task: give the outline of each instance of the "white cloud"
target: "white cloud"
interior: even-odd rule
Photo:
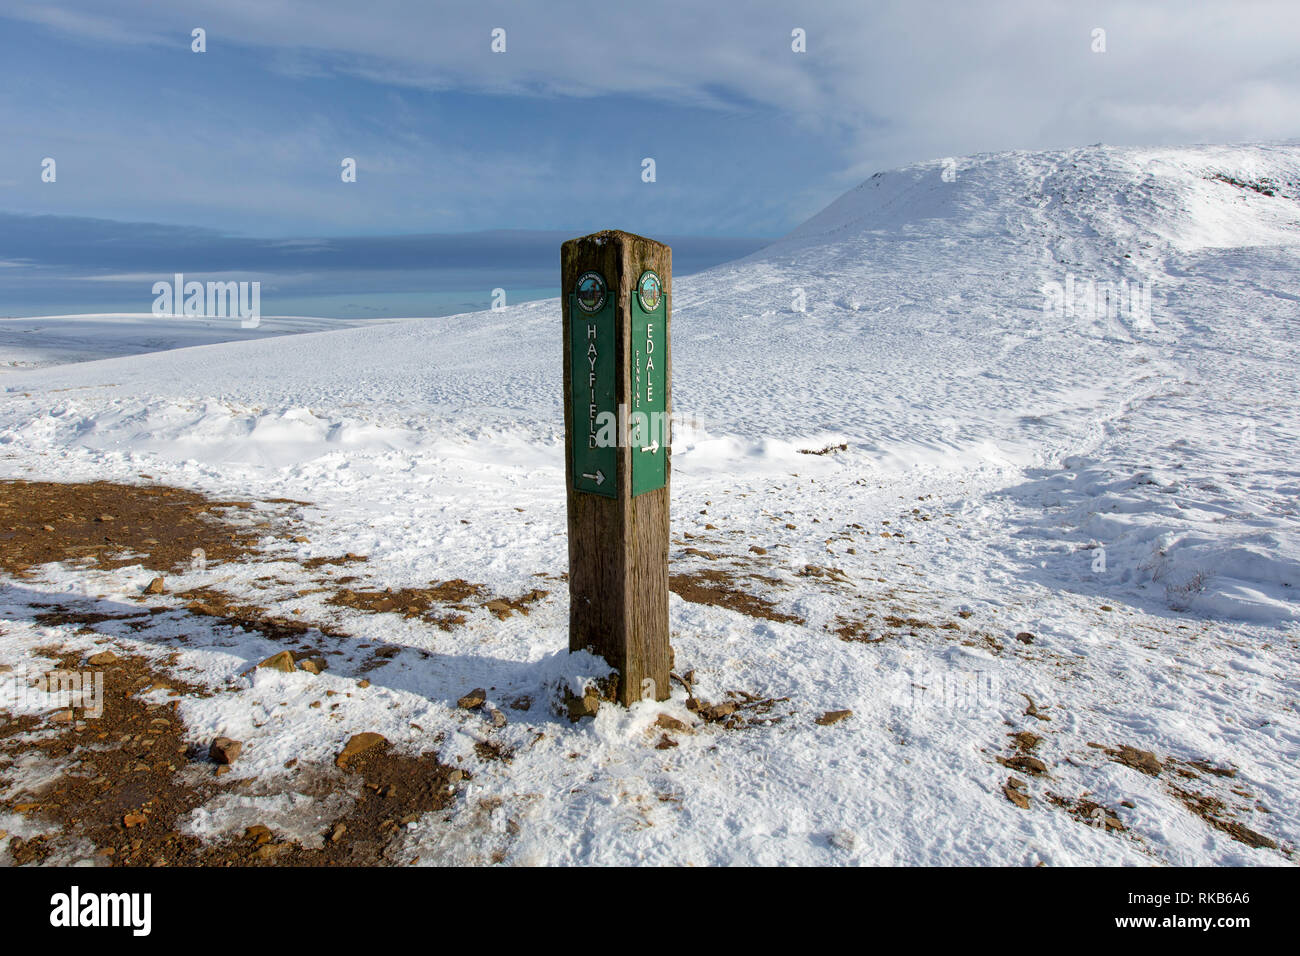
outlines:
[[[835,187],[845,187],[881,168],[916,160],[997,149],[1058,147],[1085,143],[1150,144],[1278,139],[1300,134],[1300,5],[1291,0],[1178,0],[1156,4],[1007,0],[945,4],[835,0],[819,2],[661,0],[650,6],[584,0],[428,2],[424,0],[231,0],[204,10],[140,0],[118,0],[109,11],[99,0],[54,0],[18,5],[6,14],[102,43],[188,44],[192,27],[204,26],[210,52],[227,44],[264,49],[269,67],[294,76],[344,75],[410,88],[578,98],[619,93],[721,110],[776,112],[791,136],[833,142],[841,170]],[[365,157],[370,174],[428,169],[432,152],[451,183],[485,181],[479,160],[516,186],[542,174],[552,163],[444,148],[426,123],[384,130],[383,152]],[[324,121],[306,116],[281,134],[259,139],[260,148],[317,157],[339,139]],[[812,211],[798,195],[762,198],[761,202]],[[797,26],[807,32],[807,53],[792,53],[789,33]],[[507,53],[489,51],[491,29],[507,29]],[[1092,53],[1092,29],[1106,29],[1107,52]],[[311,219],[313,201],[304,195],[297,214]],[[227,142],[225,162],[233,169],[241,159]],[[828,183],[808,187],[824,201]],[[222,118],[211,119],[212,130],[228,128]],[[356,214],[368,214],[358,193]]]

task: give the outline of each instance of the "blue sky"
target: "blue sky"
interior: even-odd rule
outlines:
[[[198,225],[249,235],[371,235],[513,228],[578,232],[614,225],[655,235],[778,236],[881,167],[993,149],[1285,138],[1297,135],[1300,112],[1300,5],[1293,3],[1112,3],[1070,2],[870,3],[863,0],[627,3],[519,0],[444,2],[304,0],[155,3],[144,0],[45,0],[1,3],[0,210]],[[359,160],[358,183],[342,184],[338,164],[345,155]],[[58,161],[58,183],[41,184],[38,163],[47,155]],[[642,183],[640,163],[648,155],[657,161],[657,183]],[[207,29],[207,53],[190,52],[192,27]],[[506,28],[507,52],[491,53],[491,29]],[[1091,52],[1091,30],[1107,29],[1107,52]],[[795,26],[807,32],[807,53],[790,50]]]
[[[1173,0],[1157,3],[1027,0],[944,2],[665,0],[644,4],[589,0],[226,0],[219,3],[131,0],[0,0],[0,204],[9,262],[72,266],[40,258],[84,227],[84,219],[163,224],[249,238],[376,237],[515,229],[575,235],[613,226],[653,236],[770,238],[781,235],[874,172],[909,162],[992,150],[1052,148],[1099,142],[1127,145],[1276,140],[1300,136],[1300,4],[1284,0]],[[342,158],[357,159],[357,183],[340,181]],[[141,227],[126,224],[112,242],[135,243]],[[194,27],[206,29],[206,53],[190,51]],[[57,162],[57,182],[40,181],[43,158]],[[492,53],[492,30],[506,30],[506,52]],[[656,182],[641,181],[645,157],[656,162]],[[791,49],[794,29],[806,34],[806,53]],[[1095,52],[1094,29],[1106,30],[1106,52]],[[92,252],[81,268],[108,270]],[[161,255],[138,269],[169,269]],[[29,216],[56,216],[36,228]]]

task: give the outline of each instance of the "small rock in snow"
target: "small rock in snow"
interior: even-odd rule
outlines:
[[[486,702],[487,689],[479,687],[472,690],[463,696],[458,701],[458,706],[463,709],[472,710],[479,708]]]
[[[388,741],[381,734],[370,732],[364,732],[351,737],[343,750],[336,759],[335,764],[342,769],[346,769],[351,759],[362,753],[379,746],[387,745]]]
[[[1030,803],[1030,797],[1025,791],[1026,785],[1024,781],[1011,777],[1003,788],[1003,792],[1007,799],[1021,809],[1029,809]]]
[[[256,666],[259,668],[271,669],[287,673],[292,673],[296,670],[294,658],[291,652],[286,650],[271,656],[261,662]]]
[[[209,749],[209,756],[215,763],[227,765],[232,763],[238,758],[242,751],[242,742],[223,736],[218,736],[212,742]]]
[[[573,723],[585,717],[593,717],[598,713],[600,702],[597,692],[593,689],[587,689],[582,696],[566,693],[565,701],[569,718]]]

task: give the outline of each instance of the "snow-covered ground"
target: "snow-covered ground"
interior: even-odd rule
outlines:
[[[443,732],[442,758],[475,767],[475,780],[449,819],[414,823],[405,837],[424,861],[729,863],[1271,864],[1288,861],[1300,836],[1300,514],[1300,146],[1144,149],[1095,148],[986,155],[880,173],[759,254],[674,282],[673,574],[723,567],[798,622],[762,619],[672,597],[671,624],[679,671],[694,668],[697,695],[717,701],[729,690],[782,699],[783,722],[740,730],[703,726],[662,750],[649,728],[661,711],[688,720],[684,693],[571,725],[539,704],[524,712],[507,701],[594,672],[595,661],[567,655],[567,595],[561,583],[532,614],[500,621],[480,611],[450,633],[399,617],[326,606],[322,595],[284,596],[278,610],[430,653],[401,657],[359,679],[340,665],[321,677],[258,673],[244,692],[183,703],[190,727],[246,741],[236,775],[280,775],[287,755],[331,757],[350,733],[372,730],[413,748]],[[0,375],[0,476],[166,482],[229,496],[301,499],[309,539],[283,560],[363,552],[367,580],[382,589],[461,578],[514,594],[566,569],[558,300],[492,312],[233,341]],[[279,648],[238,632],[182,651],[183,664],[220,682]],[[135,596],[149,572],[98,574],[48,568],[49,589]],[[1223,802],[1221,813],[1279,844],[1251,848],[1192,812],[1179,790]],[[175,580],[252,596],[266,567],[216,566]],[[0,661],[56,636],[75,647],[73,631],[9,620]],[[487,687],[511,722],[499,731],[455,702],[474,686]],[[1034,732],[1046,775],[1007,770],[1018,731]],[[1111,758],[1124,746],[1152,752],[1166,768],[1156,777]],[[1113,833],[1068,811],[1083,802],[1111,809],[1127,829]],[[321,680],[354,693],[332,712],[308,708]],[[516,751],[510,762],[480,760],[473,745],[489,734]],[[1090,313],[1091,289],[1124,295],[1124,308]],[[1008,777],[1026,778],[1027,810],[1003,793]],[[827,727],[814,719],[837,708],[854,714]],[[216,809],[195,827],[221,830]],[[0,349],[0,363],[31,360]],[[122,646],[149,646],[124,630]]]
[[[253,327],[243,328],[239,319],[158,317],[150,313],[107,313],[23,318],[0,318],[0,374],[14,368],[29,368],[71,363],[224,342],[264,338],[269,334],[291,334],[344,328],[358,323],[345,320],[296,317],[264,317]]]

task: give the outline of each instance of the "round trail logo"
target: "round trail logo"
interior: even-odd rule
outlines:
[[[575,291],[576,300],[580,308],[587,313],[596,313],[602,308],[605,302],[607,293],[605,281],[599,273],[593,271],[589,271],[580,276],[576,284]]]
[[[657,309],[662,297],[662,287],[660,278],[654,271],[648,270],[643,273],[638,282],[638,295],[642,310],[646,312],[653,312]]]

